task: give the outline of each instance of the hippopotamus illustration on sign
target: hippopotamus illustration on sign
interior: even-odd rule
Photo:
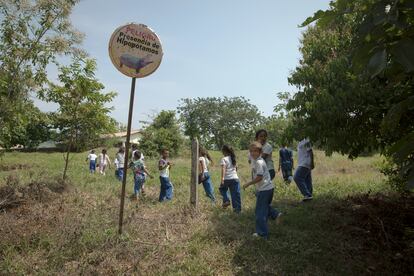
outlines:
[[[120,56],[120,67],[122,67],[124,65],[132,69],[135,69],[137,74],[139,73],[141,69],[150,64],[154,62],[150,60],[150,55],[144,56],[146,57],[141,58],[125,53]]]

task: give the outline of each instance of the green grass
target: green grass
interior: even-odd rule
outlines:
[[[384,180],[377,167],[381,160],[379,156],[359,158],[353,161],[336,154],[326,158],[322,152],[316,152],[316,168],[313,173],[314,191],[314,201],[307,204],[299,204],[301,197],[295,185],[285,186],[279,173],[276,177],[276,191],[273,205],[284,213],[281,226],[270,222],[270,239],[266,241],[253,239],[255,195],[252,188],[242,192],[242,213],[238,215],[211,204],[205,196],[201,185],[198,186],[199,204],[197,211],[189,206],[189,192],[190,158],[186,157],[173,159],[175,165],[171,171],[171,178],[175,188],[174,201],[158,204],[159,181],[157,177],[146,182],[147,196],[136,202],[126,198],[124,217],[124,235],[117,235],[121,183],[115,179],[112,168],[106,176],[90,175],[85,160],[87,153],[72,155],[69,171],[70,187],[62,194],[53,194],[52,199],[41,201],[29,201],[17,208],[7,210],[0,214],[0,236],[0,274],[64,274],[94,274],[119,275],[123,274],[188,275],[248,275],[252,274],[291,275],[297,274],[330,275],[345,275],[366,273],[365,254],[355,254],[355,243],[340,230],[351,218],[334,211],[334,206],[349,196],[370,192],[389,192]],[[24,153],[14,152],[5,154],[2,165],[27,164],[28,168],[15,171],[0,171],[1,186],[12,179],[18,187],[34,181],[39,182],[62,175],[63,158],[61,153]],[[247,152],[238,152],[239,174],[242,184],[246,182],[250,174],[247,162]],[[218,190],[220,152],[212,152],[215,164],[211,169],[216,196],[220,202]],[[151,172],[157,176],[156,160],[147,160],[146,164]],[[132,193],[132,177],[128,174],[127,196]],[[111,149],[110,156],[114,156],[115,150]]]

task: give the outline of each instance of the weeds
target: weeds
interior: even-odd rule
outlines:
[[[242,196],[243,212],[238,215],[210,203],[199,185],[199,209],[189,207],[189,158],[178,158],[171,172],[175,190],[175,200],[162,204],[158,203],[159,182],[150,179],[146,184],[147,195],[135,201],[126,198],[125,205],[123,235],[117,233],[120,184],[109,171],[107,176],[89,174],[84,154],[73,154],[74,161],[69,171],[70,182],[63,182],[49,172],[60,172],[62,160],[59,154],[46,154],[32,153],[38,164],[21,169],[0,172],[0,199],[4,195],[20,193],[25,202],[3,209],[0,216],[0,274],[57,274],[66,275],[93,274],[116,275],[174,275],[179,274],[196,275],[243,275],[258,274],[262,275],[323,274],[398,274],[412,272],[412,267],[408,264],[413,236],[412,223],[412,200],[403,201],[394,200],[374,164],[379,163],[379,157],[361,158],[352,162],[340,156],[326,157],[319,153],[318,168],[314,171],[315,199],[307,205],[299,204],[300,196],[294,184],[286,185],[277,177],[274,205],[285,214],[282,225],[270,224],[270,238],[267,242],[250,238],[254,228],[254,207],[255,197],[253,191],[244,191]],[[249,172],[245,151],[239,155],[239,170],[242,182],[248,180]],[[4,159],[12,164],[25,163],[23,155],[7,153]],[[215,166],[211,171],[218,201],[217,181],[219,177],[219,165]],[[147,160],[150,171],[157,172],[156,160]],[[132,193],[132,178],[128,175],[127,194]],[[220,154],[212,152],[217,165]],[[371,196],[380,192],[386,196]],[[402,210],[402,206],[406,206],[402,212],[384,210]],[[369,191],[371,195],[367,197],[363,196]],[[383,249],[388,252],[382,256]]]

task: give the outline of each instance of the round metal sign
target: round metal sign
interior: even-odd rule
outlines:
[[[159,66],[161,62],[163,54],[161,42],[156,34],[150,28],[143,24],[131,23],[120,27],[115,30],[110,39],[109,46],[109,54],[112,62],[118,70],[129,77],[142,78],[147,76],[154,72]]]

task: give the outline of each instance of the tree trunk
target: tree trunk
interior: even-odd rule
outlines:
[[[63,175],[63,181],[65,181],[67,174],[68,165],[69,161],[69,157],[70,151],[72,147],[73,141],[73,134],[72,134],[68,145],[67,148],[66,157],[64,158],[65,162],[65,165]]]

